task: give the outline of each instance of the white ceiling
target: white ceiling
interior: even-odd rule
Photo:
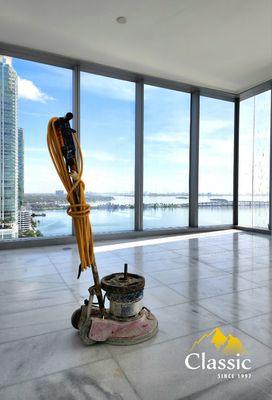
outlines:
[[[272,78],[272,0],[76,0],[0,0],[0,41],[55,53],[76,58],[108,65],[136,72],[228,91],[238,92]],[[127,16],[127,24],[119,24],[114,20],[119,16]]]

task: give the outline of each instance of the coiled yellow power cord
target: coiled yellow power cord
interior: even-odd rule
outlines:
[[[56,170],[67,192],[67,200],[69,204],[67,212],[73,219],[74,226],[80,259],[81,261],[79,273],[87,269],[87,267],[91,267],[93,276],[96,295],[97,296],[101,313],[103,316],[104,310],[104,302],[100,284],[100,281],[95,260],[93,239],[92,230],[89,217],[90,211],[90,205],[86,201],[84,192],[85,188],[85,184],[82,180],[83,166],[83,160],[81,148],[77,136],[76,132],[72,132],[76,151],[76,155],[75,164],[71,173],[69,173],[65,160],[63,156],[61,147],[56,126],[55,125],[58,119],[57,117],[53,117],[48,121],[47,136],[47,141],[48,149]]]
[[[89,218],[90,210],[90,205],[86,203],[85,194],[84,195],[85,185],[82,180],[83,164],[82,152],[76,133],[73,133],[73,137],[76,148],[77,159],[76,160],[76,171],[69,173],[63,156],[56,129],[55,123],[59,118],[54,117],[49,120],[47,132],[47,141],[49,152],[57,172],[67,192],[67,200],[70,204],[68,207],[67,212],[73,219],[75,232],[77,240],[79,253],[81,262],[81,269],[83,272],[86,268],[95,264],[95,259],[93,245],[93,239],[91,226]],[[73,196],[76,190],[80,202],[76,202],[76,196]]]

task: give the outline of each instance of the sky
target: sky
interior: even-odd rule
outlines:
[[[88,191],[107,193],[132,193],[134,189],[134,129],[135,83],[85,73],[81,73],[81,123],[80,135],[84,158],[84,180]],[[48,120],[53,116],[61,116],[72,110],[72,71],[65,69],[28,61],[13,59],[13,65],[18,75],[18,90],[19,94],[18,111],[19,126],[25,129],[25,193],[49,193],[62,188],[61,184],[48,153],[46,142],[46,132]],[[188,193],[189,153],[190,94],[145,85],[144,114],[144,191],[156,193]],[[199,192],[204,193],[232,194],[233,156],[233,103],[201,97],[200,110],[200,151]],[[269,97],[264,97],[259,100],[258,115],[261,115],[258,128],[267,138],[267,120]],[[252,104],[245,104],[242,115],[243,133],[246,137],[252,135],[252,126],[244,121],[252,121]],[[249,166],[252,152],[247,149],[243,154],[245,164]],[[246,193],[250,189],[247,176],[247,183],[241,186]],[[263,146],[258,153],[263,154]],[[241,177],[246,174],[242,170]]]
[[[240,109],[240,133],[239,146],[240,150],[239,171],[239,185],[241,193],[251,193],[253,197],[266,194],[268,202],[269,194],[269,184],[270,162],[269,157],[270,139],[270,106],[271,92],[267,91],[247,100],[241,102]]]

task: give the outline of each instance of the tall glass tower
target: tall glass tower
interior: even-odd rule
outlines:
[[[18,202],[19,210],[21,206],[22,206],[24,198],[24,132],[23,128],[18,128]]]
[[[18,225],[17,221],[18,215],[18,138],[17,115],[17,101],[18,97],[17,82],[17,74],[12,65],[12,60],[10,57],[0,56],[0,144],[0,238],[13,237],[17,237]]]

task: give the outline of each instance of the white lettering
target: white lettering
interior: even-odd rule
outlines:
[[[240,354],[237,354],[237,358],[224,359],[224,358],[217,360],[213,358],[207,360],[205,352],[200,353],[202,354],[196,353],[191,353],[186,356],[185,360],[185,364],[187,368],[192,370],[196,370],[200,368],[203,370],[207,369],[209,370],[213,370],[217,369],[222,370],[235,370],[233,369],[239,370],[243,369],[245,370],[249,370],[252,368],[250,359],[239,359]]]
[[[250,365],[251,364],[251,360],[249,359],[244,359],[241,364],[243,369],[249,370],[250,368],[251,370],[251,365],[247,367],[245,364],[247,361]]]
[[[218,369],[223,370],[227,367],[226,366],[225,359],[219,359],[218,362]]]
[[[227,362],[227,369],[230,370],[234,369],[235,367],[235,360],[233,359],[229,359]]]
[[[189,361],[192,356],[197,356],[195,357],[199,359],[200,355],[197,353],[191,353],[188,355],[187,356],[185,360],[185,364],[187,368],[192,370],[199,369],[200,367],[200,365],[193,367],[190,365]]]
[[[207,362],[207,369],[216,369],[216,360],[214,359],[209,359]]]

